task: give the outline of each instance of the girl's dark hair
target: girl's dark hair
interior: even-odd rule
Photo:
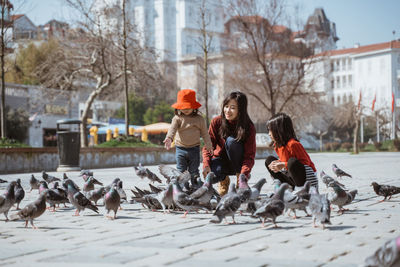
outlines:
[[[279,113],[270,118],[266,125],[268,131],[271,131],[272,135],[275,140],[275,144],[277,147],[281,147],[286,145],[290,139],[294,139],[298,141],[294,130],[292,121],[290,117],[286,114],[284,113]]]
[[[197,109],[193,109],[193,110],[192,114],[188,115],[191,116],[195,115],[199,113],[199,110]],[[182,115],[182,113],[179,109],[175,109],[174,112],[175,115]]]
[[[247,111],[247,98],[245,94],[239,91],[235,91],[230,93],[224,100],[222,104],[221,112],[222,124],[219,130],[219,134],[225,139],[229,136],[233,136],[238,141],[245,141],[248,137],[250,125],[254,124],[253,123],[250,118]],[[232,127],[231,125],[225,117],[224,112],[224,108],[228,103],[232,99],[236,100],[238,105],[238,114],[236,126]]]

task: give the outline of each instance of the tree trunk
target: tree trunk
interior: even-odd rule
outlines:
[[[5,31],[5,18],[4,20],[6,5],[6,1],[1,1],[1,27],[1,38],[0,36],[1,48],[0,60],[1,68],[1,109],[0,113],[1,127],[1,138],[5,138],[6,136],[6,123],[5,104],[5,80],[4,82],[5,74],[4,66],[5,46],[5,41],[4,37]]]
[[[358,154],[359,153],[359,149],[358,145],[359,139],[358,140],[359,136],[358,134],[360,123],[360,117],[361,111],[356,111],[356,122],[354,130],[353,143],[353,152],[354,154]]]
[[[125,135],[128,136],[129,134],[129,100],[128,87],[127,66],[127,43],[126,45],[127,37],[127,33],[126,26],[127,28],[126,13],[126,0],[123,0],[122,4],[123,6],[122,10],[123,14],[123,64],[124,82],[125,102]]]

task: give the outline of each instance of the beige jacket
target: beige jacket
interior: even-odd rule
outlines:
[[[204,118],[200,114],[185,116],[187,115],[175,115],[172,120],[172,122],[167,134],[166,138],[170,138],[173,141],[175,136],[175,145],[178,146],[188,148],[198,146],[200,145],[200,137],[202,137],[204,141],[206,148],[212,149],[212,144],[208,132]]]

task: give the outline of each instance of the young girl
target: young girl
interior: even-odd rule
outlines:
[[[200,137],[202,137],[204,141],[206,151],[211,154],[213,153],[211,141],[209,136],[204,118],[198,114],[198,109],[202,105],[196,101],[196,95],[195,91],[189,89],[185,89],[178,92],[177,102],[171,106],[175,109],[175,116],[174,116],[166,137],[164,141],[165,147],[168,151],[171,147],[171,144],[175,137],[177,169],[182,172],[188,170],[191,175],[191,181],[192,185],[196,185],[199,176],[200,154]]]
[[[209,128],[209,132],[214,150],[214,155],[209,154],[203,148],[203,176],[205,177],[211,170],[216,176],[214,183],[219,182],[219,192],[221,196],[227,193],[230,182],[229,175],[237,175],[237,180],[241,173],[245,174],[249,180],[251,170],[254,165],[255,153],[256,153],[255,128],[247,112],[247,96],[241,92],[237,91],[229,94],[223,101],[222,106],[221,115],[216,117],[212,120]]]
[[[279,113],[272,117],[267,123],[267,128],[270,136],[274,144],[274,148],[279,158],[279,160],[273,156],[269,156],[265,161],[265,165],[273,178],[279,180],[283,183],[289,183],[293,188],[296,186],[303,186],[306,181],[310,181],[311,185],[315,187],[318,191],[318,180],[316,174],[316,169],[308,154],[297,138],[294,130],[291,118],[286,113]]]

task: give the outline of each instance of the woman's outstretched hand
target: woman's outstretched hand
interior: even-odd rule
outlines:
[[[274,160],[276,161],[272,161],[268,166],[269,169],[276,173],[277,172],[284,168],[285,166],[285,162],[282,162],[278,160]]]

